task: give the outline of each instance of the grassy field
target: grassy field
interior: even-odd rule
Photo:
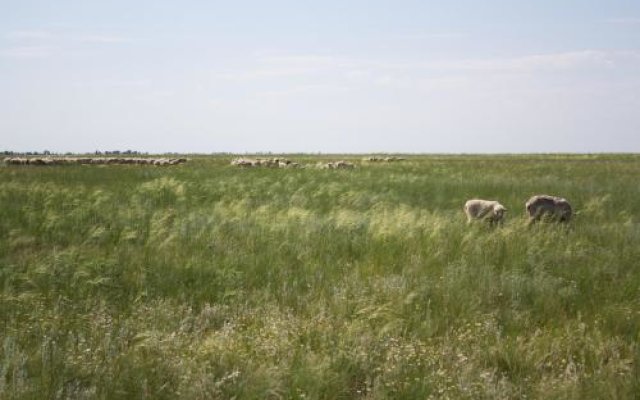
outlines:
[[[638,399],[640,386],[640,155],[559,156],[412,156],[402,163],[359,163],[355,170],[283,169],[242,169],[229,166],[230,157],[194,157],[185,165],[164,168],[149,166],[2,166],[0,174],[0,399],[275,399],[426,398],[475,399]],[[548,223],[527,227],[523,202],[538,192],[567,197],[579,214],[567,227]],[[465,200],[476,197],[500,200],[509,210],[505,225],[494,229],[482,224],[467,225],[462,209]],[[342,157],[292,156],[288,158],[305,163]]]

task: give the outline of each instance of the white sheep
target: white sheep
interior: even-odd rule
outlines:
[[[466,202],[464,206],[464,211],[467,217],[467,221],[469,224],[473,220],[487,220],[490,224],[501,223],[503,222],[504,214],[507,210],[504,206],[497,201],[477,199],[471,199]]]

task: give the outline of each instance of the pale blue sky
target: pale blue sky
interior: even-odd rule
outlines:
[[[640,1],[366,1],[362,0],[288,1],[70,1],[2,0],[0,18],[0,150],[81,151],[128,149],[153,152],[424,152],[428,153],[563,152],[640,152]]]

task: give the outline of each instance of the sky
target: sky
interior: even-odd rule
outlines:
[[[0,150],[22,151],[85,152],[129,149],[146,152],[233,153],[269,152],[346,153],[465,153],[640,152],[640,0],[437,1],[425,0],[273,0],[201,1],[125,0],[0,0]]]

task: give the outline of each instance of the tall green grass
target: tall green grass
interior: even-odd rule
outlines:
[[[323,170],[237,169],[224,157],[197,157],[179,167],[117,166],[1,167],[0,176],[0,398],[165,398],[170,399],[251,398],[488,398],[635,398],[640,391],[640,223],[639,157],[632,155],[548,156],[410,156],[406,162],[390,164],[360,164],[356,170]],[[523,202],[538,193],[556,194],[568,198],[579,213],[569,225],[542,224],[527,226]],[[498,199],[510,210],[505,225],[495,229],[480,223],[467,225],[461,207],[471,197]],[[301,155],[295,159],[311,163],[327,158]]]

